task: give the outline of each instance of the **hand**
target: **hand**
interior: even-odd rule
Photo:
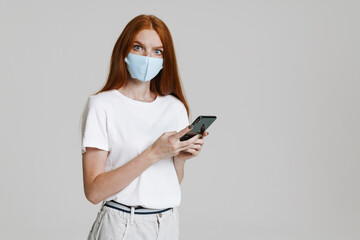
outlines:
[[[188,128],[190,125],[178,132],[174,131],[168,132],[163,133],[150,147],[150,148],[156,162],[157,161],[163,159],[172,157],[178,155],[180,151],[186,150],[193,146],[195,141],[199,140],[199,135],[196,135],[189,139],[185,141],[180,141],[180,138],[192,129]]]
[[[179,154],[174,157],[175,162],[177,160],[184,161],[196,156],[198,156],[204,143],[204,137],[206,137],[209,133],[205,131],[201,137],[193,142],[193,144],[189,146],[190,147],[186,149],[179,152]],[[197,134],[196,136],[192,138],[196,138]]]

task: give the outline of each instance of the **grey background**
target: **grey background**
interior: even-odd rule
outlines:
[[[0,5],[1,44],[0,48],[1,110],[0,239],[85,239],[100,205],[93,205],[86,200],[83,191],[80,145],[80,117],[88,96],[101,88],[107,77],[112,49],[123,28],[134,17],[143,13],[156,15],[166,23],[172,34],[185,93],[191,108],[191,121],[201,114],[214,114],[219,118],[209,129],[210,133],[200,155],[187,163],[184,181],[182,185],[181,226],[181,239],[307,239],[360,239],[360,190],[359,186],[360,134],[360,56],[360,1],[258,1],[85,1],[1,1]]]

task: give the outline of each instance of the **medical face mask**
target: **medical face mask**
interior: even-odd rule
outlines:
[[[135,78],[143,82],[148,81],[149,81],[155,77],[163,67],[163,60],[162,58],[158,58],[150,57],[129,53],[127,57],[125,58],[126,66],[132,78]]]

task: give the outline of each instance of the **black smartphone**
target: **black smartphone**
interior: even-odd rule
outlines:
[[[215,121],[217,117],[215,116],[208,116],[200,115],[202,116],[198,116],[194,122],[192,123],[193,127],[191,130],[180,138],[180,141],[184,141],[189,139],[194,136],[198,134],[203,134],[208,127]]]

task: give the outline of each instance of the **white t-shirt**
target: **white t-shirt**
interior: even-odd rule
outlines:
[[[120,167],[137,156],[154,143],[164,132],[173,131],[179,131],[189,125],[189,121],[184,104],[178,99],[172,95],[159,96],[152,102],[143,102],[131,99],[121,93],[116,89],[89,96],[83,118],[83,127],[81,149],[82,154],[86,151],[86,147],[93,147],[109,151],[109,154],[105,164],[105,172]],[[157,162],[148,168],[121,191],[105,200],[114,200],[120,203],[130,206],[134,206],[139,205],[148,208],[160,209],[179,206],[181,199],[181,193],[179,184],[172,157]]]

